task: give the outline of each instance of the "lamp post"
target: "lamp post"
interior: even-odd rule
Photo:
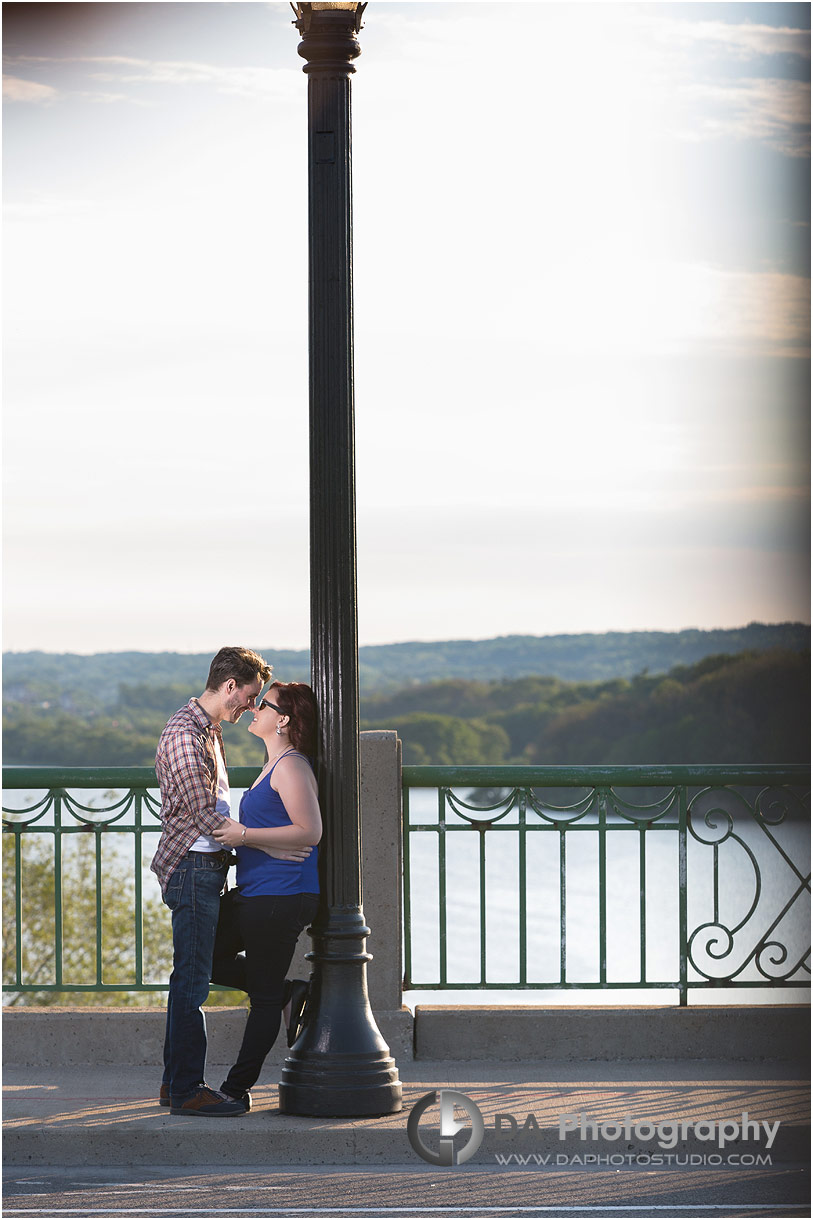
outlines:
[[[352,284],[351,77],[360,48],[357,38],[365,3],[337,2],[293,5],[302,39],[298,49],[308,73],[311,655],[312,678],[320,712],[323,748],[319,776],[325,827],[322,907],[309,933],[313,939],[311,988],[306,1025],[283,1066],[279,1088],[280,1110],[294,1115],[357,1116],[394,1113],[401,1109],[401,1086],[394,1060],[376,1025],[369,1005],[366,974],[368,929],[362,907],[359,779]]]

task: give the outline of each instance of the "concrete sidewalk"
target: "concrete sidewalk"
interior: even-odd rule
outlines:
[[[497,1156],[550,1156],[550,1165],[565,1163],[556,1157],[593,1156],[771,1156],[773,1164],[808,1162],[810,1143],[810,1089],[804,1074],[792,1062],[692,1061],[535,1062],[417,1061],[399,1063],[405,1106],[400,1114],[374,1119],[300,1118],[279,1114],[275,1068],[270,1068],[253,1094],[253,1112],[228,1121],[174,1116],[157,1104],[159,1069],[146,1067],[6,1067],[4,1074],[5,1163],[9,1166],[195,1166],[398,1165],[416,1167],[422,1163],[408,1141],[406,1127],[410,1109],[423,1095],[441,1088],[453,1088],[474,1100],[485,1120],[485,1137],[472,1163],[495,1166]],[[616,1139],[581,1137],[578,1130],[560,1137],[562,1116],[581,1114],[594,1124],[687,1123],[674,1146],[666,1151],[646,1130]],[[763,1128],[758,1139],[732,1140],[723,1148],[694,1130],[697,1123],[741,1122],[744,1111],[752,1122],[780,1124],[769,1150]],[[428,1145],[437,1134],[438,1107],[430,1107],[420,1127]],[[227,1065],[211,1064],[207,1080],[216,1087],[224,1077]]]

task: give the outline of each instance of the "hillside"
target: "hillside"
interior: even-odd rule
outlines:
[[[361,698],[362,728],[395,728],[403,740],[405,763],[467,764],[496,763],[756,763],[808,761],[810,734],[810,685],[809,652],[778,649],[708,657],[695,664],[674,667],[668,674],[645,674],[599,682],[569,682],[549,675],[487,681],[456,678]],[[40,703],[20,702],[8,696],[4,709],[4,758],[7,763],[42,765],[150,765],[164,721],[189,695],[189,685],[121,684],[113,706],[92,705],[91,695],[57,697],[55,684]],[[263,745],[247,732],[248,717],[240,724],[223,726],[230,764],[261,764]]]
[[[481,641],[412,642],[361,647],[359,654],[359,675],[362,696],[449,679],[502,680],[544,675],[571,682],[601,682],[643,673],[662,674],[679,665],[691,665],[708,656],[782,648],[796,653],[810,647],[810,626],[799,623],[766,624],[752,623],[743,628],[708,631],[646,632],[536,636],[507,636]],[[210,654],[123,652],[84,655],[35,652],[3,654],[4,701],[33,705],[48,698],[55,688],[70,703],[67,710],[116,705],[120,684],[156,687],[178,686],[190,693],[199,693],[208,671]],[[268,648],[258,650],[274,664],[275,675],[284,680],[309,680],[309,652]]]
[[[365,701],[363,728],[397,728],[403,743],[403,762],[417,764],[491,763],[546,764],[771,763],[808,762],[810,742],[810,655],[778,650],[763,654],[752,653],[707,658],[695,665],[676,667],[667,675],[615,679],[605,683],[567,683],[549,677],[490,683],[450,681]]]

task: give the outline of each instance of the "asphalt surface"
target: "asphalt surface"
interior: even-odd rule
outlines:
[[[260,1084],[251,1114],[228,1120],[176,1117],[158,1105],[155,1068],[5,1068],[3,1085],[5,1154],[3,1217],[167,1217],[372,1218],[573,1217],[809,1217],[809,1076],[792,1062],[660,1061],[491,1063],[414,1061],[398,1065],[404,1088],[404,1110],[375,1119],[306,1118],[280,1113],[275,1082]],[[468,1163],[428,1164],[410,1142],[407,1121],[416,1102],[446,1088],[466,1095],[483,1117],[483,1136]],[[658,1146],[652,1129],[582,1140],[577,1131],[562,1135],[562,1116],[581,1113],[609,1125],[637,1121],[688,1125],[671,1153]],[[770,1147],[763,1129],[720,1148],[697,1124],[741,1121],[744,1112],[777,1130]],[[420,1118],[419,1139],[430,1152],[439,1149],[440,1106],[433,1101]],[[474,1127],[463,1107],[455,1145],[458,1152],[473,1138]],[[499,1129],[513,1113],[518,1128]],[[530,1113],[536,1125],[522,1129]]]
[[[259,1171],[256,1166],[213,1172],[165,1166],[132,1170],[41,1168],[37,1171],[8,1170],[4,1180],[3,1217],[223,1217],[324,1218],[337,1217],[387,1218],[506,1217],[636,1217],[804,1217],[809,1216],[809,1173],[805,1166],[785,1164],[772,1169],[732,1168],[607,1170],[586,1168],[559,1170],[492,1169],[474,1165],[452,1168],[378,1166],[374,1169],[348,1168]]]

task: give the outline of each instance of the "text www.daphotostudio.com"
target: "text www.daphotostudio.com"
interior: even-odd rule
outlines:
[[[499,1143],[504,1150],[494,1152],[495,1161],[503,1167],[566,1166],[610,1166],[618,1168],[639,1166],[771,1166],[770,1152],[781,1124],[751,1118],[746,1110],[735,1118],[654,1121],[625,1114],[622,1119],[599,1120],[583,1112],[560,1115],[555,1128],[558,1148],[552,1152],[549,1147],[553,1131],[549,1122],[547,1130],[532,1111],[522,1115],[505,1112],[495,1114],[493,1126],[486,1127],[482,1114],[474,1099],[456,1090],[440,1089],[424,1095],[412,1106],[406,1130],[413,1150],[427,1162],[441,1166],[459,1166],[471,1160],[486,1139]],[[512,1142],[521,1143],[522,1151],[505,1149]],[[440,1113],[433,1123],[431,1111],[437,1104]]]

